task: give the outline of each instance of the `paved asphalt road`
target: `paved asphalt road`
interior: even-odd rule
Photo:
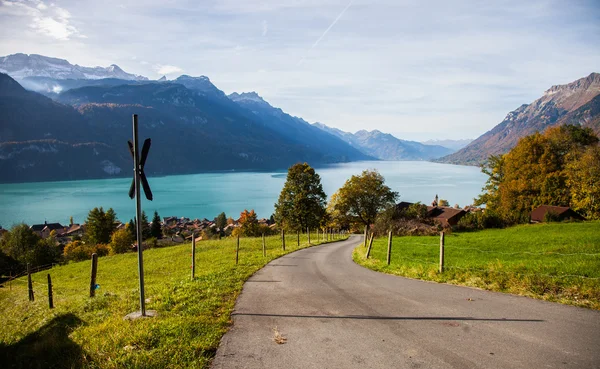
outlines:
[[[378,273],[356,265],[351,258],[352,249],[362,240],[357,235],[346,241],[302,250],[273,261],[247,281],[235,307],[233,328],[223,337],[212,368],[462,368],[600,368],[600,312],[504,294],[456,286],[419,281]],[[284,345],[273,341],[275,326],[287,341]]]

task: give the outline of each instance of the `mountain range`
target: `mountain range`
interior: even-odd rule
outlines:
[[[600,134],[600,74],[595,73],[571,83],[552,87],[539,99],[508,114],[504,121],[474,141],[431,141],[423,143],[403,140],[376,130],[351,133],[319,123],[312,124],[271,105],[255,92],[234,93],[227,95],[213,84],[208,77],[183,75],[173,80],[162,78],[156,81],[125,72],[117,66],[89,68],[71,64],[66,60],[35,55],[15,54],[0,58],[0,77],[0,160],[1,182],[14,182],[100,178],[130,175],[131,162],[126,143],[131,137],[131,115],[139,114],[141,138],[152,137],[153,145],[146,171],[150,176],[228,170],[283,170],[293,163],[305,161],[314,166],[360,160],[431,160],[460,164],[481,164],[490,156],[507,152],[524,136],[558,124],[578,124],[590,127]]]
[[[0,73],[0,118],[3,123],[0,129],[0,169],[4,174],[0,181],[9,182],[86,179],[128,175],[131,162],[126,144],[131,134],[131,116],[138,113],[141,135],[153,138],[153,147],[145,170],[150,176],[224,170],[266,170],[283,169],[296,162],[305,161],[315,165],[361,160],[388,159],[423,160],[433,156],[428,152],[421,157],[413,155],[386,157],[366,149],[272,106],[255,92],[224,94],[205,76],[195,77],[184,75],[168,82],[165,77],[155,81],[125,72],[117,66],[89,68],[71,64],[65,60],[37,55],[15,54],[0,58],[0,69],[9,73]]]
[[[591,128],[596,134],[600,136],[600,73],[592,73],[588,76],[577,80],[568,84],[552,86],[541,97],[530,104],[524,104],[508,114],[502,122],[460,150],[438,160],[445,163],[478,165],[483,163],[492,155],[504,154],[517,144],[520,138],[557,125],[572,124]]]
[[[14,79],[21,79],[32,76],[43,77],[48,77],[58,79],[92,79],[115,78],[126,80],[147,80],[146,77],[136,75],[124,72],[121,68],[114,64],[107,67],[85,67],[70,64],[67,60],[57,58],[53,58],[35,54],[29,54],[18,53],[6,56],[0,58],[0,72],[11,75]]]
[[[345,132],[336,128],[329,127],[321,123],[314,123],[315,126],[338,137],[367,155],[383,160],[430,160],[449,154],[455,150],[437,145],[426,145],[418,142],[402,140],[397,138],[392,135],[375,130],[371,131],[361,130],[354,133]]]

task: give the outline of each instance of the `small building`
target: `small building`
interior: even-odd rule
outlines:
[[[48,237],[50,233],[54,230],[58,233],[63,233],[65,229],[61,224],[57,223],[49,223],[45,222],[44,224],[36,224],[31,226],[30,229],[39,236],[43,238],[44,238]]]
[[[532,222],[536,223],[539,222],[544,222],[546,214],[550,213],[554,215],[554,219],[558,221],[563,221],[567,219],[582,220],[586,219],[569,207],[554,206],[546,205],[541,205],[532,211],[530,217]]]
[[[456,225],[463,216],[467,214],[466,210],[449,207],[433,206],[427,206],[428,213],[428,217],[432,218],[443,226],[448,227]]]

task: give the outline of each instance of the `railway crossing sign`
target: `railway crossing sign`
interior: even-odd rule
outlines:
[[[139,176],[146,198],[151,201],[153,200],[153,195],[144,172],[144,168],[149,150],[151,145],[151,139],[147,138],[144,142],[141,153],[141,156],[139,160],[139,166],[136,168],[134,168],[135,173],[130,188],[129,192],[129,196],[132,200],[135,196],[136,174]],[[134,146],[132,142],[128,140],[129,150],[135,162]]]

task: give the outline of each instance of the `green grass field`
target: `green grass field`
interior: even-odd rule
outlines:
[[[35,302],[28,302],[26,278],[21,278],[0,289],[0,315],[3,319],[0,334],[0,360],[2,367],[77,368],[207,368],[216,351],[221,338],[231,324],[230,314],[245,281],[269,261],[282,255],[308,246],[306,235],[302,235],[300,248],[295,235],[286,236],[286,252],[282,251],[280,236],[267,237],[267,256],[263,258],[261,238],[245,238],[240,240],[239,265],[235,265],[236,239],[197,242],[196,259],[196,280],[191,280],[191,244],[144,251],[146,308],[158,311],[158,317],[129,321],[122,319],[129,313],[139,310],[137,254],[133,253],[99,258],[97,280],[100,286],[94,298],[89,298],[90,262],[75,263],[56,267],[33,275]],[[47,273],[52,276],[55,309],[48,309]],[[316,244],[316,234],[311,235],[311,244]]]
[[[370,259],[365,259],[366,249],[361,246],[354,250],[353,258],[359,264],[377,271],[414,278],[476,287],[522,295],[600,310],[600,221],[577,223],[558,223],[518,226],[506,229],[449,234],[445,238],[445,269],[443,273],[438,273],[440,237],[393,237],[391,263],[387,266],[387,237],[374,239]]]

